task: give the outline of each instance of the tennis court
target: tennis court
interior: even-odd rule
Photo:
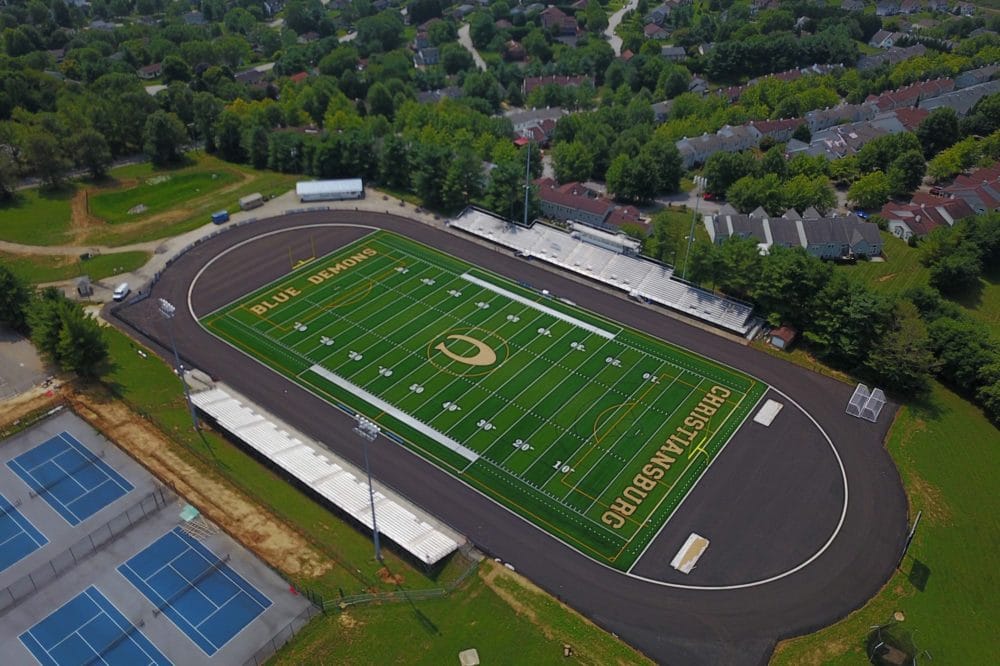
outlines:
[[[22,643],[42,666],[64,666],[84,664],[106,664],[110,666],[133,666],[139,664],[170,665],[170,661],[94,586],[90,586],[77,596],[70,600],[19,637]]]
[[[0,495],[0,573],[49,542],[3,495]]]
[[[162,613],[209,656],[213,655],[272,604],[271,600],[228,566],[228,556],[221,559],[201,543],[177,527],[161,537],[120,566],[117,570],[155,605],[156,614]]]
[[[28,485],[33,494],[41,497],[70,524],[75,526],[134,489],[131,484],[68,432],[64,431],[9,461],[7,466]]]

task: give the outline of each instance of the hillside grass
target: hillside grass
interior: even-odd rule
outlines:
[[[853,265],[837,265],[835,269],[851,278],[862,281],[878,292],[889,295],[900,294],[915,286],[928,284],[929,270],[920,263],[918,249],[912,248],[904,241],[887,232],[881,232],[884,244],[884,262],[862,260]]]
[[[36,188],[18,191],[12,200],[0,205],[0,240],[31,245],[58,245],[68,240],[71,220],[71,201],[75,193],[75,186],[67,186],[57,191]]]
[[[114,328],[105,328],[105,337],[109,344],[113,369],[103,380],[115,396],[130,404],[137,412],[151,419],[178,444],[177,453],[199,469],[224,479],[247,494],[306,537],[321,552],[340,564],[319,578],[294,581],[297,585],[330,599],[342,593],[349,595],[396,589],[395,585],[380,578],[379,573],[383,566],[374,559],[371,538],[338,518],[228,440],[211,430],[194,433],[180,381],[169,366],[148,350],[145,358],[138,353],[140,346]],[[385,566],[404,580],[406,589],[434,588],[456,577],[465,569],[459,560],[429,574],[410,565],[389,548],[383,550]]]
[[[189,197],[210,194],[238,180],[239,175],[231,170],[205,170],[199,169],[174,173],[155,173],[131,187],[100,192],[90,195],[88,204],[90,213],[110,224],[123,224],[142,220],[175,207]],[[128,212],[140,206],[145,208],[141,212]]]
[[[1000,606],[994,597],[1000,583],[997,567],[997,535],[1000,531],[1000,506],[995,489],[1000,467],[1000,432],[986,420],[978,408],[937,383],[925,402],[903,406],[886,444],[899,469],[910,500],[911,520],[918,510],[924,512],[916,537],[900,568],[881,592],[867,605],[844,620],[817,633],[781,644],[770,662],[777,666],[796,664],[865,664],[865,641],[871,626],[888,623],[893,613],[900,610],[906,618],[899,628],[910,633],[919,649],[928,651],[936,664],[983,664],[995,662],[995,627],[1000,625]]]
[[[20,255],[0,253],[0,262],[29,283],[38,284],[68,280],[87,274],[93,281],[136,270],[149,260],[150,253],[142,251],[124,252],[97,255],[85,261],[76,256],[54,255]]]
[[[410,604],[402,603],[354,608],[317,617],[269,662],[272,666],[325,665],[413,664],[422,665],[457,664],[459,651],[476,648],[482,664],[541,664],[574,663],[608,666],[619,664],[650,664],[649,660],[540,590],[505,571],[502,566],[491,561],[481,563],[480,571],[449,597]],[[563,644],[572,646],[573,656],[569,660],[563,656]]]

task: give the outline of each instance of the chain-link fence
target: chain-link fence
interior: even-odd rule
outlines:
[[[321,613],[320,609],[313,605],[309,605],[297,616],[278,632],[263,646],[244,662],[243,666],[261,666],[305,627],[313,617]]]
[[[169,498],[164,489],[157,488],[142,499],[83,538],[69,548],[28,574],[0,591],[0,613],[22,600],[34,594],[58,577],[74,567],[83,559],[91,555],[97,550],[168,504]]]

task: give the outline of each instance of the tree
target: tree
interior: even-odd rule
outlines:
[[[861,283],[852,280],[842,273],[836,273],[824,289],[817,295],[811,327],[804,333],[805,338],[817,349],[821,358],[840,368],[852,370],[860,367],[886,329],[892,309],[883,297],[870,291]]]
[[[77,133],[73,141],[73,150],[77,164],[86,168],[93,179],[98,180],[105,176],[113,161],[107,142],[102,134],[93,128],[84,128]]]
[[[18,183],[18,170],[16,161],[9,150],[0,148],[0,201],[10,201],[14,196]]]
[[[833,273],[832,266],[809,255],[801,248],[789,248],[775,244],[764,259],[753,288],[754,299],[768,316],[768,320],[774,325],[789,323],[803,330],[811,323],[811,315],[817,295],[826,287]]]
[[[876,170],[858,179],[848,190],[848,199],[861,209],[876,210],[888,201],[892,189],[888,178],[882,171]]]
[[[904,196],[912,192],[919,187],[926,172],[926,165],[922,152],[915,150],[911,150],[902,154],[893,161],[887,174],[892,193],[897,196]]]
[[[222,158],[232,162],[243,162],[244,156],[242,142],[242,122],[239,116],[231,111],[227,110],[220,113],[214,127],[214,142]]]
[[[605,177],[608,190],[622,200],[633,202],[646,202],[651,200],[656,194],[658,187],[658,176],[656,163],[648,153],[641,153],[637,158],[631,158],[627,155],[622,154],[615,158],[609,167]]]
[[[751,153],[732,153],[719,151],[711,155],[704,164],[703,175],[706,180],[706,191],[718,195],[724,195],[732,184],[745,176],[756,174],[756,162]]]
[[[875,341],[875,345],[863,362],[865,369],[872,374],[876,381],[891,390],[907,397],[922,394],[928,389],[930,374],[938,364],[931,351],[927,328],[914,305],[908,301],[902,300],[896,303],[892,319],[885,332]]]
[[[372,115],[381,115],[389,119],[393,118],[394,110],[394,106],[392,94],[383,82],[377,81],[369,88],[366,100],[366,105],[368,109],[368,113]]]
[[[812,207],[822,214],[835,207],[836,203],[836,197],[825,175],[812,178],[805,175],[797,175],[789,180],[784,186],[782,202],[784,208],[793,208],[798,211],[802,212]]]
[[[690,249],[683,262],[682,276],[689,280],[698,284],[710,284],[714,287],[717,283],[722,272],[722,262],[719,247],[711,243],[697,242],[691,244]]]
[[[945,381],[964,392],[974,391],[981,384],[981,370],[996,361],[997,347],[984,332],[979,324],[966,320],[958,320],[942,316],[928,326],[931,349],[940,362],[940,375]]]
[[[598,35],[609,25],[607,13],[598,0],[589,0],[586,6],[584,14],[586,18],[586,28],[591,34]]]
[[[812,134],[807,123],[802,123],[797,127],[792,136],[792,138],[800,141],[804,143],[810,143]]]
[[[583,141],[558,142],[552,152],[554,168],[557,180],[561,183],[588,180],[593,168],[593,157],[587,145]]]
[[[960,139],[959,126],[959,121],[955,111],[947,107],[940,107],[935,109],[921,122],[916,131],[916,135],[922,147],[924,156],[929,159],[941,151],[955,144]]]
[[[178,161],[183,153],[183,147],[187,141],[187,133],[184,125],[175,114],[163,111],[157,111],[148,117],[145,127],[143,144],[144,150],[154,164],[160,166]]]
[[[483,179],[481,162],[470,148],[463,148],[450,160],[442,186],[442,202],[447,209],[456,210],[465,206],[474,198],[478,198],[483,192]]]
[[[978,253],[968,246],[963,246],[936,259],[930,266],[929,283],[944,294],[958,295],[978,286],[982,268],[981,259]]]
[[[26,282],[9,268],[0,263],[0,321],[14,330],[24,333],[28,332],[27,317],[31,300],[31,292]]]
[[[522,44],[527,54],[543,63],[549,62],[552,57],[552,50],[544,33],[539,28],[534,28],[522,39]]]
[[[450,75],[454,75],[462,71],[474,69],[475,65],[472,56],[466,49],[457,43],[448,43],[440,48],[440,61],[446,72]]]
[[[657,191],[663,193],[673,193],[679,190],[681,177],[684,171],[681,157],[674,142],[663,136],[654,135],[641,150],[640,157],[656,165]]]
[[[774,215],[780,214],[785,208],[785,185],[777,175],[771,173],[759,178],[752,176],[745,176],[734,183],[726,190],[726,197],[732,205],[742,212],[747,213],[759,207],[763,207],[769,214]]]
[[[64,153],[59,141],[50,133],[42,129],[35,129],[30,131],[24,143],[23,155],[30,169],[49,187],[59,187],[70,167],[70,163]]]
[[[747,297],[760,271],[762,260],[757,240],[753,238],[740,238],[735,236],[726,240],[720,247],[719,253],[720,271],[718,286],[727,293],[740,297]]]
[[[161,64],[161,71],[164,82],[168,83],[176,81],[185,82],[190,81],[192,74],[190,67],[183,59],[176,55],[171,54],[165,57]]]
[[[488,13],[484,11],[479,11],[470,15],[468,20],[470,28],[470,37],[474,46],[478,49],[485,49],[495,37],[496,33],[495,19]]]
[[[28,320],[31,330],[32,341],[41,353],[66,371],[74,372],[85,378],[96,378],[105,370],[108,357],[108,347],[100,327],[95,320],[87,315],[79,304],[71,302],[55,289],[49,288],[34,300],[28,313]]]

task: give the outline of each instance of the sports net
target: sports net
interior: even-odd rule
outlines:
[[[882,389],[876,388],[870,391],[866,385],[862,384],[858,384],[849,401],[846,409],[846,413],[852,416],[864,419],[875,423],[887,401],[887,399]]]

